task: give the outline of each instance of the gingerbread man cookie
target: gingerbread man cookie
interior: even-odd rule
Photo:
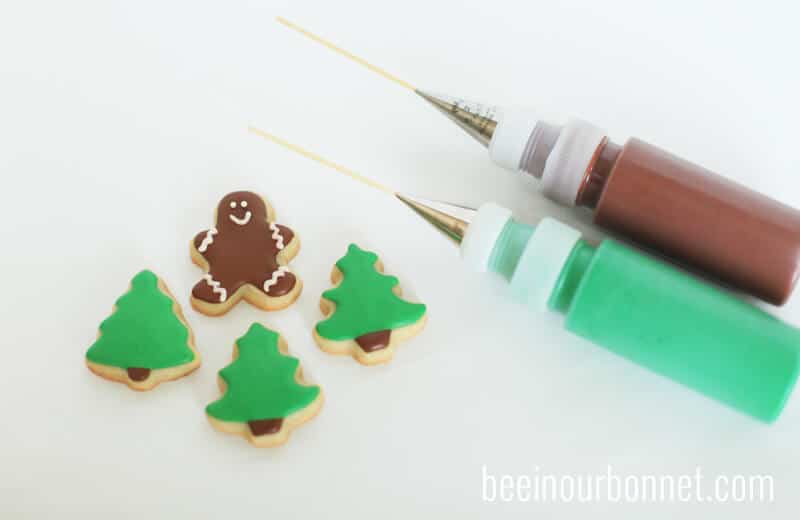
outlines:
[[[237,191],[224,196],[217,208],[215,227],[197,234],[191,242],[191,255],[193,262],[206,271],[202,279],[193,288],[191,298],[192,307],[203,313],[212,316],[224,314],[242,299],[264,310],[278,310],[286,307],[296,300],[302,289],[302,281],[288,269],[287,263],[299,253],[300,241],[292,230],[274,222],[274,210],[262,197],[250,191]]]

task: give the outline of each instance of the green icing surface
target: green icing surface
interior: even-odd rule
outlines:
[[[195,358],[195,354],[188,345],[189,331],[173,311],[173,300],[158,288],[158,277],[153,273],[145,269],[134,277],[131,284],[131,289],[117,300],[115,312],[100,324],[100,337],[87,351],[86,358],[94,363],[126,369],[132,367],[148,368],[152,370],[173,367],[191,362]]]
[[[423,304],[407,302],[396,295],[392,290],[398,283],[397,278],[380,273],[374,268],[378,258],[376,254],[360,249],[356,244],[350,244],[346,255],[335,264],[343,275],[343,279],[337,287],[324,292],[322,296],[335,304],[335,310],[329,317],[316,325],[317,333],[324,338],[334,340],[343,340],[354,339],[362,335],[388,329],[395,329],[413,324],[420,320],[425,313],[427,307]]]
[[[281,353],[278,346],[279,334],[254,322],[245,335],[237,340],[238,358],[219,372],[220,377],[225,381],[227,388],[223,396],[218,400],[208,405],[206,409],[207,414],[219,420],[233,422],[246,422],[255,420],[284,418],[307,407],[316,400],[320,393],[319,386],[306,386],[297,382],[295,376],[299,363],[298,359]]]

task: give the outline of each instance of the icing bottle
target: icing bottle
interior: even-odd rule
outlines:
[[[605,240],[597,246],[587,243],[574,228],[550,218],[545,218],[534,227],[514,220],[509,210],[490,203],[476,210],[397,195],[406,204],[460,244],[462,258],[476,271],[497,273],[508,281],[515,298],[537,310],[549,309],[564,315],[566,329],[636,363],[765,422],[772,422],[780,414],[796,381],[800,367],[800,332],[760,309],[743,301],[676,268],[612,240]]]
[[[526,110],[504,111],[478,104],[416,91],[489,149],[491,160],[508,169],[528,173],[541,180],[540,187],[546,197],[568,206],[583,206],[593,210],[595,224],[673,259],[678,263],[773,304],[783,304],[791,293],[800,272],[800,212],[638,139],[631,139],[623,145],[610,142],[605,131],[583,121],[570,119],[564,126],[547,123]]]

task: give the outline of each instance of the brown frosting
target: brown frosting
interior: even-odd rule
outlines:
[[[389,346],[391,330],[387,329],[363,335],[355,338],[355,341],[364,352],[371,352],[383,349]]]
[[[273,235],[266,206],[262,198],[257,194],[247,191],[238,191],[226,195],[220,202],[217,209],[216,233],[198,232],[193,241],[195,248],[209,264],[209,274],[218,287],[217,292],[208,280],[202,280],[193,287],[192,294],[195,298],[212,303],[220,303],[220,289],[224,289],[228,298],[243,285],[249,284],[263,291],[264,282],[271,279],[280,266],[276,258],[282,249],[278,247],[279,241]],[[283,272],[265,293],[270,296],[281,296],[291,291],[296,283],[296,277],[290,272]],[[294,239],[293,230],[281,225],[276,225],[284,247]],[[204,241],[208,242],[202,251]]]
[[[274,434],[280,431],[283,423],[283,418],[275,418],[271,419],[265,419],[249,421],[247,423],[253,435],[258,436]]]
[[[622,148],[606,139],[600,146],[588,168],[588,172],[584,178],[576,200],[577,205],[591,208],[595,208],[601,196],[608,178],[620,153]]]
[[[800,274],[800,212],[705,169],[640,140],[631,139],[622,148],[606,178],[593,216],[596,224],[671,258],[686,267],[775,304],[782,304],[789,296]]]
[[[128,367],[127,370],[128,377],[133,381],[140,382],[146,380],[149,376],[151,371],[149,368],[135,367]]]

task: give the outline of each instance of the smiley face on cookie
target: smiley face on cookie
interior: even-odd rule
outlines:
[[[260,219],[271,220],[264,202],[259,196],[251,192],[243,191],[238,191],[230,194],[223,198],[217,209],[217,228],[224,227],[228,227],[228,223],[232,223],[236,226],[242,227],[250,224],[255,216],[256,220]]]

